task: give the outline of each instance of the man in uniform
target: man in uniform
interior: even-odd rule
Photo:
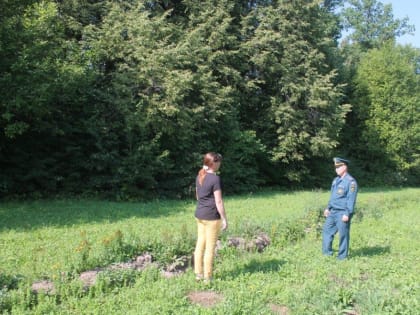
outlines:
[[[332,247],[333,239],[338,230],[339,236],[339,246],[337,259],[346,259],[348,255],[350,235],[350,225],[355,206],[358,189],[356,180],[348,173],[348,167],[349,161],[342,158],[336,157],[333,159],[336,172],[338,176],[333,180],[331,188],[331,193],[327,208],[323,211],[326,218],[323,229],[322,250],[322,254],[330,256],[333,254]]]

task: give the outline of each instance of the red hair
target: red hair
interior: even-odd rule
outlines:
[[[210,153],[206,153],[203,158],[203,167],[199,170],[198,174],[199,180],[199,184],[202,185],[205,177],[207,173],[207,171],[205,168],[205,167],[212,168],[214,164],[221,161],[222,160],[222,156],[218,153],[212,152],[208,152]]]

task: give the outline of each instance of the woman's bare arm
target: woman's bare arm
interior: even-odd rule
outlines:
[[[221,217],[222,221],[222,230],[226,230],[228,226],[224,204],[222,196],[222,191],[220,190],[215,190],[214,193],[215,201],[217,209]]]

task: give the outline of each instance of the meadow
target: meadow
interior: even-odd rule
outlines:
[[[100,200],[70,199],[3,202],[0,206],[0,313],[9,314],[246,314],[418,314],[420,291],[420,260],[419,233],[420,188],[387,189],[362,189],[359,193],[355,216],[352,221],[350,258],[344,261],[321,255],[321,228],[323,221],[321,213],[328,200],[329,191],[265,191],[254,194],[224,197],[230,228],[220,236],[221,246],[216,257],[214,280],[210,285],[195,282],[192,269],[189,264],[185,271],[169,278],[163,276],[162,270],[181,256],[192,256],[196,234],[194,216],[195,200],[157,200],[146,202],[112,202]],[[95,283],[87,289],[81,282],[79,276],[82,272],[120,262],[126,262],[143,253],[150,253],[155,263],[142,270],[109,270],[99,273]],[[270,244],[261,252],[228,246],[228,240],[234,236],[250,240],[264,232],[270,239]],[[47,280],[54,284],[54,291],[33,292],[33,282]],[[207,295],[207,304],[199,303],[192,298],[196,294]]]

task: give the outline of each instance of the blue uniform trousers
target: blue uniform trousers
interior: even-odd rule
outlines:
[[[347,258],[349,248],[350,234],[350,228],[351,216],[348,222],[343,222],[342,219],[344,212],[342,211],[331,210],[324,224],[323,231],[322,250],[322,254],[331,256],[333,254],[332,247],[333,239],[338,230],[339,236],[339,240],[338,259],[343,259]]]

